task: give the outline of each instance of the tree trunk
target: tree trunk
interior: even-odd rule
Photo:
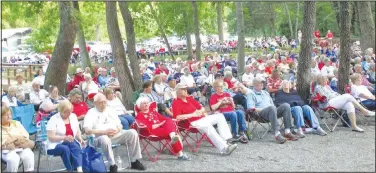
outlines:
[[[172,50],[169,43],[163,26],[162,25],[161,21],[160,21],[156,11],[155,11],[151,2],[148,3],[148,4],[150,8],[151,12],[155,19],[162,37],[163,38],[166,45],[168,49],[169,53],[173,60],[175,60]]]
[[[350,62],[352,50],[351,49],[351,19],[350,6],[350,2],[342,1],[340,3],[340,9],[341,27],[342,25],[340,32],[340,52],[339,65],[340,63],[338,74],[342,74],[338,76],[338,90],[341,94],[345,93],[344,89],[345,87],[349,82],[349,78]]]
[[[298,0],[297,5],[296,19],[295,28],[295,39],[298,40],[298,24],[299,16],[300,8],[299,10],[300,6],[300,2]]]
[[[270,3],[270,13],[271,11],[270,23],[272,31],[272,36],[276,36],[277,34],[277,32],[275,26],[275,13],[273,5],[273,3]]]
[[[219,37],[219,41],[223,42],[224,38],[223,23],[223,15],[222,2],[216,2],[217,17],[218,31]]]
[[[187,48],[188,60],[192,60],[193,56],[192,45],[191,35],[191,31],[189,23],[190,23],[188,18],[187,11],[184,11],[183,14],[184,21],[187,21],[185,22],[184,23],[186,39]]]
[[[301,48],[299,54],[299,64],[297,74],[297,91],[303,100],[307,102],[308,99],[310,95],[310,85],[311,79],[306,76],[311,76],[310,66],[311,64],[311,54],[314,42],[313,38],[313,34],[315,26],[316,20],[316,9],[315,2],[313,1],[305,1],[304,4],[303,20],[302,27],[302,33]]]
[[[336,21],[340,30],[341,27],[340,26],[340,21],[339,6],[339,2],[338,1],[333,1],[332,3],[334,11],[335,9],[336,17]]]
[[[97,42],[100,41],[100,25],[98,24],[96,24],[96,40]]]
[[[288,6],[286,2],[284,2],[285,9],[288,16],[289,23],[290,33],[290,38],[294,38],[293,27],[292,28],[292,23],[290,15]]]
[[[196,1],[192,1],[193,13],[194,24],[194,28],[196,44],[196,50],[195,48],[196,56],[196,60],[200,61],[201,59],[201,44],[200,33],[198,13],[198,7]]]
[[[359,17],[360,29],[361,36],[362,40],[360,40],[362,51],[364,51],[368,48],[373,48],[375,51],[375,25],[373,17],[371,16],[372,12],[370,2],[362,2],[358,1],[360,2],[356,2],[358,6]]]
[[[351,10],[350,10],[352,14],[350,15],[354,17],[351,18],[351,35],[356,35],[358,28],[356,28],[356,24],[357,22],[355,14],[356,16],[356,2],[352,1],[354,2],[350,2],[349,6],[351,7]]]
[[[76,20],[74,20],[72,3],[68,1],[62,1],[58,2],[59,6],[60,24],[59,34],[53,51],[52,56],[47,69],[46,74],[44,85],[46,89],[51,85],[57,86],[61,94],[65,96],[65,90],[67,85],[66,82],[69,63],[72,54],[72,50],[74,45],[76,33]]]
[[[130,61],[130,65],[132,69],[132,71],[135,88],[142,88],[142,82],[139,64],[140,64],[139,60],[136,53],[136,43],[133,19],[129,10],[129,7],[126,1],[119,1],[119,5],[122,16],[124,21],[126,33],[127,42],[127,46],[128,56]]]
[[[238,74],[242,74],[244,73],[245,59],[245,47],[244,49],[245,44],[244,27],[244,18],[243,13],[242,2],[238,1],[236,2],[235,3],[236,10],[237,32],[238,37],[237,50],[238,69]]]
[[[75,12],[78,19],[77,26],[76,26],[78,42],[79,44],[81,60],[81,67],[84,68],[89,67],[92,74],[92,71],[93,73],[89,55],[87,51],[85,38],[83,29],[81,24],[82,20],[80,16],[81,15],[80,12],[79,5],[78,1],[73,1],[73,6],[76,11]]]
[[[129,109],[133,108],[132,103],[132,94],[136,89],[134,85],[133,81],[125,56],[125,52],[123,43],[121,35],[119,28],[117,15],[116,2],[114,1],[105,1],[106,7],[106,14],[107,28],[113,55],[114,59],[113,65],[114,63],[119,79],[120,87],[123,99],[122,100],[123,104]]]

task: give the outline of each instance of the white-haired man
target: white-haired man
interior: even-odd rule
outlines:
[[[31,90],[29,94],[30,96],[30,102],[34,105],[35,111],[38,111],[39,109],[40,104],[49,96],[49,93],[45,90],[40,88],[40,83],[38,81],[34,81],[32,84],[32,92]]]
[[[107,108],[107,102],[106,97],[101,93],[99,93],[94,96],[94,103],[95,107],[89,110],[86,115],[84,121],[84,126],[85,132],[89,135],[95,135],[94,145],[101,148],[104,152],[109,162],[110,168],[110,172],[117,172],[117,166],[115,163],[114,154],[111,146],[114,143],[118,144],[127,145],[129,149],[131,160],[131,168],[139,170],[145,170],[145,167],[137,160],[142,158],[141,153],[139,138],[138,134],[134,129],[126,130],[122,130],[122,126],[120,120],[117,115],[113,110]]]

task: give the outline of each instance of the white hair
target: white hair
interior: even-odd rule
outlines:
[[[224,77],[228,77],[232,76],[232,72],[230,71],[225,71],[224,73]]]
[[[232,71],[232,67],[230,66],[226,66],[224,69],[224,71]]]
[[[90,78],[91,79],[92,78],[90,73],[86,73],[88,74],[84,74],[84,79],[89,79]]]
[[[40,82],[36,80],[32,82],[32,86],[35,85],[40,85]]]
[[[136,102],[136,105],[139,109],[141,105],[141,104],[145,102],[148,102],[149,104],[149,98],[145,97],[139,97]]]
[[[94,97],[94,102],[96,102],[100,100],[106,100],[106,99],[105,95],[101,93],[97,93]]]

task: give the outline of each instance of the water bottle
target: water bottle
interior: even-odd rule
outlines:
[[[119,155],[116,162],[117,162],[118,169],[122,169],[123,168],[122,161],[120,156]]]
[[[89,138],[89,146],[94,146],[94,139],[95,135],[90,135]]]

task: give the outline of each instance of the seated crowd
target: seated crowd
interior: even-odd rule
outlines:
[[[203,61],[183,61],[179,58],[172,62],[168,61],[154,62],[153,58],[141,60],[140,68],[143,84],[138,96],[134,101],[135,115],[132,115],[133,111],[128,111],[122,101],[119,82],[115,69],[111,68],[107,74],[107,68],[98,68],[92,78],[89,68],[77,68],[72,81],[67,82],[68,96],[59,95],[58,87],[54,86],[43,88],[44,78],[43,70],[39,70],[32,84],[32,88],[29,94],[29,103],[33,104],[37,113],[36,121],[48,120],[46,128],[48,137],[47,154],[61,157],[67,170],[82,172],[82,160],[81,147],[86,145],[83,135],[95,135],[94,146],[101,149],[109,162],[111,172],[118,172],[111,144],[126,145],[129,149],[132,169],[146,170],[139,160],[142,159],[139,134],[133,128],[136,122],[144,124],[151,134],[170,140],[172,150],[179,160],[192,160],[183,150],[183,140],[179,130],[196,129],[208,138],[220,154],[229,155],[238,147],[237,142],[246,144],[249,140],[247,134],[248,125],[247,118],[252,113],[271,123],[271,129],[274,139],[281,144],[288,140],[295,141],[305,137],[304,129],[310,126],[316,134],[323,136],[328,135],[321,127],[314,111],[298,94],[296,90],[297,56],[291,53],[277,50],[272,54],[257,56],[251,55],[246,58],[245,74],[239,74],[228,54],[223,56],[224,62],[219,55],[213,56],[207,55]],[[314,56],[311,66],[311,80],[315,85],[315,93],[328,98],[322,107],[329,106],[347,111],[353,131],[364,132],[356,123],[356,109],[366,116],[373,116],[375,108],[375,58],[373,51],[367,50],[363,61],[354,57],[349,93],[341,95],[337,91],[338,62],[335,55],[325,54]],[[9,107],[24,106],[26,89],[22,83],[22,76],[17,76],[17,86],[10,86],[7,94],[2,96],[2,149],[12,151],[2,156],[7,165],[7,171],[16,172],[21,159],[26,171],[34,171],[34,158],[32,150],[27,149],[16,153],[13,137],[28,139],[29,135],[18,121],[12,120],[12,114]],[[279,118],[282,118],[284,131],[280,132]]]

